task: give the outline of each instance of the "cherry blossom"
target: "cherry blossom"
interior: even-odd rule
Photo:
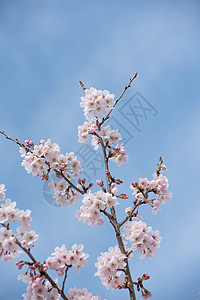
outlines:
[[[2,260],[9,261],[14,261],[19,255],[22,251],[17,250],[18,246],[16,243],[16,239],[19,239],[23,247],[29,249],[33,247],[35,241],[37,241],[39,237],[34,230],[30,230],[31,225],[29,224],[32,220],[30,216],[31,210],[24,211],[16,208],[16,202],[11,202],[11,199],[5,199],[5,202],[0,204],[0,224],[5,227],[0,228],[0,255]],[[16,229],[17,233],[15,233],[9,226],[14,223],[21,223]]]
[[[33,176],[40,176],[43,181],[43,179],[48,180],[48,175],[51,169],[57,171],[58,173],[62,171],[63,175],[68,175],[70,179],[75,178],[80,176],[80,172],[83,170],[81,166],[79,161],[73,152],[66,153],[66,155],[60,154],[60,147],[55,143],[51,143],[50,139],[46,140],[48,141],[41,140],[39,146],[35,145],[30,147],[31,149],[27,149],[27,150],[22,147],[20,149],[21,156],[25,158],[22,162],[22,167],[23,165],[28,173],[32,173]]]
[[[98,270],[95,274],[95,275],[100,277],[102,284],[106,286],[106,288],[118,289],[122,286],[124,282],[124,278],[120,276],[122,272],[121,270],[126,264],[123,260],[127,257],[123,254],[122,254],[118,246],[114,246],[116,247],[109,247],[108,252],[102,253],[101,252],[101,256],[97,258],[97,263],[94,263]]]
[[[82,251],[84,247],[81,243],[81,245],[76,245],[75,243],[72,247],[72,250],[67,250],[64,244],[63,244],[61,248],[57,247],[56,246],[55,251],[56,252],[52,253],[52,256],[47,258],[46,263],[49,269],[56,270],[59,276],[63,276],[64,273],[67,265],[68,266],[70,267],[75,266],[76,268],[76,272],[80,273],[80,269],[88,264],[87,259],[90,256]]]
[[[107,90],[102,91],[100,90],[96,90],[96,89],[92,87],[89,89],[85,89],[85,96],[81,97],[82,102],[81,102],[80,106],[84,108],[85,115],[88,120],[94,116],[98,117],[97,116],[100,114],[106,114],[112,107],[113,109],[115,95],[114,94],[110,94]]]
[[[93,193],[92,194],[90,190],[89,194],[85,195],[82,201],[83,205],[80,208],[80,210],[76,211],[75,215],[78,219],[80,222],[80,220],[87,223],[91,226],[94,226],[95,224],[102,225],[104,224],[103,218],[100,212],[106,209],[106,207],[113,207],[117,205],[118,204],[117,199],[117,197],[112,195],[113,194],[102,192],[104,191],[100,191]]]
[[[134,252],[135,249],[140,255],[141,253],[140,258],[149,257],[153,257],[156,252],[156,248],[160,248],[160,243],[162,239],[160,236],[160,232],[157,230],[153,232],[151,227],[147,227],[146,223],[141,221],[129,221],[124,227],[124,233],[123,233],[126,239],[130,241],[131,245],[132,245],[131,248]]]
[[[168,189],[169,185],[167,177],[162,174],[158,174],[158,170],[160,172],[168,170],[166,166],[161,164],[158,169],[157,173],[153,174],[154,179],[150,181],[146,178],[139,178],[139,183],[135,181],[133,182],[132,183],[130,187],[133,191],[132,195],[135,195],[135,199],[148,203],[152,206],[152,212],[155,216],[156,215],[158,211],[162,210],[161,209],[160,205],[165,203],[171,200],[172,196],[172,192],[167,194],[166,193]],[[152,191],[156,197],[156,198],[149,200],[148,199],[149,195],[147,194],[151,193]]]
[[[93,296],[93,294],[88,292],[86,288],[82,289],[77,289],[76,287],[72,288],[74,289],[70,288],[68,293],[67,294],[67,298],[70,300],[100,300],[102,299],[98,296]]]
[[[49,182],[50,190],[54,192],[53,198],[55,198],[58,205],[62,206],[62,207],[67,205],[70,206],[74,205],[75,203],[78,199],[79,195],[75,190],[75,193],[72,189],[72,191],[69,190],[69,186],[65,180],[58,181],[53,179]]]
[[[29,299],[40,300],[42,299],[47,300],[59,300],[60,298],[60,296],[56,288],[52,288],[52,287],[47,281],[46,283],[43,277],[38,277],[34,278],[34,277],[30,279],[29,280],[29,284],[27,288],[27,292],[22,295],[24,300],[31,300]]]

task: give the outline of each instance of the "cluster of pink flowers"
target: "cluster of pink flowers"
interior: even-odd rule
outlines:
[[[116,163],[119,167],[123,164],[127,163],[128,159],[128,155],[127,157],[126,152],[123,146],[122,144],[120,147],[118,146],[112,149],[114,150],[110,151],[110,157],[111,155],[110,160],[111,160]]]
[[[99,300],[102,299],[98,296],[95,296],[91,293],[88,292],[86,288],[80,289],[75,288],[77,287],[72,288],[74,289],[70,288],[68,293],[67,294],[67,298],[70,300]]]
[[[167,177],[162,174],[160,174],[154,173],[153,175],[154,179],[150,181],[146,178],[141,178],[139,179],[139,183],[135,181],[131,184],[130,188],[133,190],[133,194],[137,200],[140,200],[145,201],[150,203],[152,207],[152,213],[157,215],[157,211],[161,210],[160,205],[171,200],[172,196],[172,193],[164,194],[168,192],[167,191],[169,186]],[[148,195],[151,191],[152,192],[157,196],[156,198],[152,200],[148,200]],[[161,165],[160,167],[160,171],[163,171],[168,170],[167,169],[165,165]]]
[[[83,125],[78,126],[78,130],[79,142],[87,144],[91,135],[92,135],[92,139],[91,143],[94,147],[95,150],[98,150],[100,143],[100,137],[103,141],[105,146],[109,148],[109,154],[108,158],[114,162],[119,166],[120,166],[128,161],[128,157],[124,148],[123,145],[119,146],[117,145],[121,139],[121,135],[118,131],[118,129],[114,130],[108,125],[106,126],[101,126],[99,129],[98,123],[101,123],[101,120],[98,120],[98,115],[107,113],[111,108],[112,110],[114,103],[114,95],[109,93],[108,91],[98,91],[92,87],[90,90],[85,90],[85,96],[81,98],[82,100],[81,105],[84,109],[87,120]],[[116,147],[112,147],[112,145],[116,144]]]
[[[123,164],[127,163],[128,159],[128,157],[124,148],[123,145],[114,147],[112,147],[109,145],[118,144],[121,139],[121,135],[118,131],[118,129],[114,130],[112,130],[110,126],[102,126],[100,130],[99,131],[96,127],[96,120],[94,120],[95,124],[92,124],[90,120],[90,122],[85,122],[84,125],[78,127],[79,142],[87,144],[91,135],[92,135],[92,139],[91,143],[94,147],[94,150],[98,150],[98,149],[100,145],[100,139],[98,138],[102,138],[105,145],[110,147],[109,148],[109,159],[116,163],[120,167],[122,163]]]
[[[127,257],[123,254],[122,254],[118,246],[114,246],[116,247],[110,247],[107,252],[101,253],[101,256],[97,258],[97,263],[96,261],[95,265],[98,269],[94,276],[99,276],[103,285],[107,286],[105,287],[107,288],[111,287],[112,289],[116,289],[120,288],[123,284],[124,282],[124,278],[120,276],[122,272],[121,270],[126,264],[124,260]]]
[[[98,150],[100,142],[99,139],[100,136],[105,142],[110,145],[114,144],[118,144],[121,139],[121,135],[118,131],[118,129],[114,130],[108,125],[106,126],[102,126],[100,130],[97,128],[96,127],[96,121],[97,120],[93,119],[88,122],[85,122],[82,126],[78,126],[78,130],[79,142],[87,144],[89,140],[91,134],[93,134],[92,140],[91,144],[93,145],[95,150]],[[92,120],[93,122],[93,123],[91,122]]]
[[[160,205],[170,201],[172,197],[172,193],[167,193],[169,194],[161,195],[152,200],[153,207],[152,209],[152,213],[155,215],[158,213],[156,212],[161,210],[161,209]]]
[[[50,188],[54,193],[53,199],[54,198],[55,198],[57,204],[62,206],[62,207],[67,205],[70,206],[74,205],[77,200],[78,200],[79,194],[75,191],[71,191],[67,188],[69,188],[69,186],[65,180],[58,181],[53,179],[49,183]]]
[[[90,119],[89,121],[85,121],[83,125],[79,125],[78,128],[78,133],[79,141],[78,139],[79,143],[81,143],[88,144],[90,137],[90,133],[95,132],[97,126],[96,121],[96,119],[94,118]]]
[[[5,202],[0,205],[0,222],[4,227],[0,228],[0,255],[2,260],[7,261],[14,261],[18,257],[21,251],[15,249],[17,249],[16,239],[21,242],[22,247],[25,247],[29,249],[33,247],[34,242],[38,240],[39,237],[34,230],[30,230],[31,225],[29,224],[32,220],[30,216],[31,210],[25,210],[27,211],[16,209],[16,202],[11,202],[11,199],[6,199]],[[22,223],[16,228],[17,233],[13,234],[15,233],[10,229],[10,224],[15,223]],[[5,190],[4,185],[0,185],[1,189]],[[5,199],[5,195],[2,199]]]
[[[117,199],[117,197],[109,193],[105,193],[104,191],[100,191],[93,193],[89,192],[89,194],[85,194],[83,199],[82,202],[83,204],[80,208],[80,210],[76,211],[75,215],[78,219],[80,222],[80,220],[84,222],[90,224],[88,225],[93,226],[97,224],[102,226],[104,222],[101,213],[101,211],[105,210],[107,206],[108,207],[116,206],[118,204]]]
[[[95,133],[97,133],[93,135],[91,143],[94,147],[94,150],[98,150],[100,143],[99,137],[101,137],[106,144],[109,145],[118,144],[121,139],[121,135],[118,131],[118,129],[114,130],[108,125],[106,126],[102,126],[100,130],[95,130]],[[90,132],[92,133],[91,130]]]
[[[21,252],[22,251],[16,250],[18,246],[17,246],[15,237],[13,235],[13,231],[6,228],[0,228],[0,254],[1,260],[8,261],[15,261]]]
[[[42,275],[42,277],[36,277],[24,279],[24,280],[27,284],[27,281],[29,284],[27,288],[27,292],[22,295],[24,299],[24,300],[28,300],[32,299],[37,300],[58,300],[62,297],[59,294],[57,289],[52,287],[48,280],[45,283],[45,279]],[[20,279],[19,276],[18,279]]]
[[[96,117],[100,114],[103,115],[107,113],[109,110],[113,108],[115,95],[114,94],[110,94],[107,90],[102,91],[100,90],[96,90],[96,89],[92,87],[89,89],[85,89],[85,96],[81,97],[82,101],[80,105],[84,108],[85,115],[88,120],[94,116]]]
[[[157,230],[153,232],[151,227],[147,227],[147,224],[141,221],[141,220],[139,221],[130,221],[124,226],[124,230],[123,234],[127,240],[129,240],[132,246],[131,245],[131,250],[136,250],[140,255],[141,253],[140,258],[149,257],[153,257],[156,252],[156,248],[160,248],[160,243],[162,239],[160,236],[160,232]]]
[[[87,259],[90,256],[82,251],[84,247],[82,244],[78,245],[74,243],[71,250],[67,250],[64,244],[62,247],[56,247],[54,253],[52,253],[53,257],[48,257],[46,261],[46,263],[49,269],[56,270],[59,276],[63,276],[67,266],[70,267],[75,266],[76,268],[76,272],[80,273],[80,269],[88,264]]]
[[[62,171],[64,175],[68,174],[69,178],[75,178],[80,176],[80,171],[84,170],[81,167],[79,161],[73,152],[66,153],[66,155],[60,154],[60,147],[55,143],[51,143],[50,139],[46,140],[48,141],[41,140],[39,146],[35,145],[29,140],[25,142],[26,147],[29,147],[29,152],[27,148],[21,147],[20,150],[21,156],[25,158],[22,162],[22,167],[23,165],[28,173],[32,173],[33,176],[40,176],[41,179],[48,180],[48,176],[51,169],[60,172]],[[57,173],[58,177],[62,178],[62,176]]]

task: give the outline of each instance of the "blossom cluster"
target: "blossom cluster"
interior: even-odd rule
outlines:
[[[52,179],[50,183],[49,181],[50,190],[54,192],[53,198],[55,198],[58,205],[62,206],[62,207],[67,205],[70,206],[74,205],[77,200],[78,200],[79,194],[75,191],[71,190],[73,191],[70,192],[68,183],[64,180],[59,181]]]
[[[131,244],[131,249],[132,251],[136,250],[140,255],[141,253],[140,258],[148,257],[153,257],[156,252],[156,248],[160,248],[160,243],[162,239],[160,236],[160,232],[157,230],[153,232],[151,227],[147,227],[146,223],[141,221],[130,221],[124,226],[124,230],[123,234],[127,240],[129,240]]]
[[[21,147],[20,150],[21,156],[24,157],[22,164],[25,168],[28,173],[32,173],[33,176],[39,176],[43,180],[48,180],[50,170],[55,171],[57,177],[61,179],[66,176],[68,180],[75,178],[80,176],[80,172],[83,170],[81,166],[79,161],[73,152],[66,153],[66,155],[60,154],[60,147],[55,143],[51,143],[50,138],[46,142],[43,140],[40,141],[39,146],[35,145],[31,140],[26,140],[25,143],[26,147]],[[78,198],[78,194],[63,180],[60,182],[54,180],[49,183],[51,189],[54,193],[54,198],[56,198],[56,203],[62,206],[69,205],[73,205]]]
[[[67,298],[70,300],[99,300],[102,299],[98,296],[95,296],[91,293],[88,292],[86,288],[80,289],[75,288],[77,287],[72,288],[74,289],[70,288],[68,293],[67,294]]]
[[[95,150],[98,150],[100,142],[99,138],[101,138],[110,145],[117,144],[118,144],[121,139],[121,134],[116,130],[111,129],[111,126],[107,125],[108,126],[101,126],[101,127],[100,131],[97,127],[95,119],[91,119],[91,120],[87,122],[87,121],[82,125],[78,125],[78,130],[79,142],[87,144],[89,142],[90,136],[92,133],[93,135],[91,143],[93,145]]]
[[[84,108],[85,115],[88,120],[94,116],[96,117],[100,114],[103,115],[107,113],[109,110],[113,108],[114,104],[114,99],[115,95],[114,94],[110,94],[107,90],[102,91],[100,90],[96,90],[96,89],[92,87],[89,89],[85,89],[85,96],[81,97],[82,101],[80,105]]]
[[[54,253],[52,253],[53,256],[47,258],[46,263],[49,269],[56,270],[59,276],[63,276],[66,269],[66,267],[70,267],[75,266],[76,268],[76,272],[80,273],[80,269],[88,264],[87,259],[90,256],[82,251],[84,247],[82,244],[78,245],[74,243],[71,250],[67,250],[64,244],[62,247],[56,247]]]
[[[116,163],[119,167],[123,164],[127,163],[128,159],[128,155],[127,157],[126,152],[122,144],[120,147],[118,146],[112,149],[114,150],[110,151],[109,156],[110,154],[110,160]]]
[[[149,202],[152,207],[152,213],[157,215],[157,211],[161,210],[160,205],[171,200],[172,194],[173,193],[164,194],[168,192],[167,191],[169,186],[167,177],[162,174],[160,174],[154,173],[153,175],[154,179],[150,181],[146,178],[140,178],[138,183],[137,181],[133,182],[130,187],[133,191],[133,194],[137,200],[141,200],[147,202],[145,203]],[[151,191],[152,192],[157,196],[156,198],[152,200],[148,200],[148,195]],[[164,166],[160,166],[161,170],[166,170],[166,166],[162,165]]]
[[[22,295],[24,300],[31,300],[29,299],[39,300],[43,299],[44,300],[59,300],[61,297],[56,288],[53,288],[49,282],[50,281],[45,281],[45,279],[42,275],[41,277],[37,276],[36,277],[30,278],[27,279],[29,284],[27,288],[27,292]],[[26,282],[27,282],[25,279],[23,280]],[[20,279],[19,276],[18,279]]]
[[[25,158],[22,162],[22,167],[23,165],[28,173],[32,173],[33,176],[39,176],[43,179],[48,180],[48,177],[50,170],[55,170],[58,177],[62,179],[62,176],[58,174],[61,172],[65,175],[68,175],[69,178],[75,178],[80,176],[80,171],[83,171],[79,161],[73,152],[66,153],[66,155],[60,154],[60,148],[57,143],[51,143],[50,138],[46,142],[43,140],[40,141],[39,146],[32,144],[29,139],[25,144],[30,147],[28,148],[21,147],[20,150],[21,156]]]
[[[91,226],[93,226],[97,224],[102,226],[104,222],[101,213],[101,211],[105,210],[108,207],[116,206],[118,204],[117,199],[117,197],[111,194],[103,191],[99,191],[94,193],[89,192],[89,194],[85,194],[83,199],[82,201],[83,205],[80,208],[80,210],[76,211],[75,215],[78,219],[80,221],[87,223]]]
[[[127,257],[123,254],[122,254],[118,246],[114,246],[116,247],[110,247],[107,252],[101,253],[101,256],[97,258],[97,263],[96,261],[95,265],[98,269],[94,276],[99,276],[103,285],[107,286],[105,287],[107,288],[111,287],[112,289],[116,289],[121,288],[124,282],[124,278],[120,276],[122,272],[121,269],[126,266],[124,259]]]
[[[121,139],[121,135],[118,131],[118,129],[114,130],[108,125],[106,126],[101,126],[100,131],[97,127],[96,129],[96,124],[91,122],[91,119],[89,122],[85,122],[82,126],[78,126],[78,130],[79,142],[87,144],[91,135],[92,135],[92,139],[91,143],[94,147],[94,150],[98,150],[98,149],[100,145],[100,139],[101,137],[106,147],[109,147],[109,154],[108,158],[114,162],[120,167],[122,163],[126,163],[128,159],[128,157],[124,148],[123,145],[119,146],[113,147],[110,145],[118,144]],[[96,122],[96,119],[92,121]]]
[[[2,260],[7,261],[14,261],[18,257],[21,251],[17,250],[16,238],[21,243],[22,247],[29,249],[33,247],[34,242],[38,240],[39,237],[34,230],[30,230],[31,225],[29,224],[32,220],[30,216],[31,211],[29,210],[23,211],[25,210],[20,210],[16,208],[16,202],[11,202],[10,198],[5,200],[5,196],[1,198],[6,201],[0,205],[0,223],[3,227],[0,230],[0,255]],[[12,223],[21,223],[17,228],[15,233],[9,228]],[[0,196],[5,190],[5,185],[0,185],[0,189],[1,191]]]
[[[100,114],[104,115],[111,109],[114,107],[114,95],[109,93],[108,91],[98,91],[92,87],[90,90],[85,89],[85,96],[81,98],[82,101],[80,105],[84,108],[85,114],[87,121],[82,125],[78,126],[78,130],[79,142],[87,144],[91,134],[92,138],[91,144],[95,147],[93,148],[97,151],[102,140],[105,146],[109,148],[109,153],[108,158],[115,162],[120,167],[122,163],[126,163],[128,159],[123,145],[118,146],[119,141],[122,140],[121,135],[118,131],[118,129],[114,130],[109,125],[105,126],[102,126],[100,118],[98,121],[98,115]],[[117,145],[115,148],[111,145]]]

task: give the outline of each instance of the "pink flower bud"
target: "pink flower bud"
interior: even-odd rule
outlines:
[[[116,179],[115,182],[117,184],[122,184],[124,182],[122,180],[118,179]]]
[[[109,170],[106,170],[105,174],[106,172],[106,175],[110,175],[110,174]]]
[[[102,187],[103,185],[104,184],[102,179],[100,180],[96,180],[96,183],[100,186]]]
[[[167,171],[167,167],[165,165],[161,165],[160,168],[160,170],[165,171]]]
[[[123,199],[128,199],[128,195],[125,193],[121,194],[120,193],[120,198]]]
[[[29,140],[25,140],[25,145],[26,147],[30,147],[34,145],[33,140],[32,142],[29,138]]]

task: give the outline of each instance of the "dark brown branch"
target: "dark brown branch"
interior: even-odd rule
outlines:
[[[62,290],[60,290],[64,293],[65,282],[66,282],[67,277],[67,273],[69,269],[71,266],[72,265],[69,266],[68,264],[67,267],[65,271],[65,274],[62,286]]]

